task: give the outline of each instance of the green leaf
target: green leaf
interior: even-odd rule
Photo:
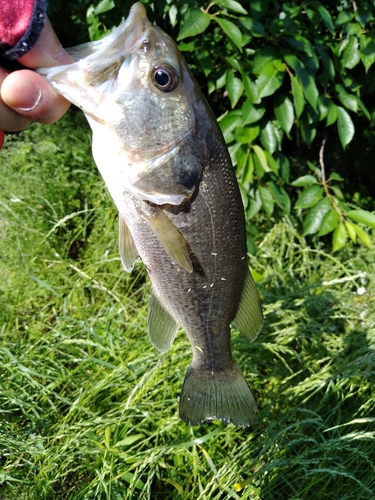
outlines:
[[[337,227],[335,229],[333,233],[332,242],[332,252],[335,252],[340,249],[344,246],[347,240],[347,232],[344,224],[343,223],[339,223]]]
[[[334,27],[332,19],[330,14],[326,8],[319,2],[314,2],[314,4],[328,30],[332,33],[334,32]]]
[[[236,128],[234,136],[235,140],[243,144],[251,144],[258,136],[260,132],[260,127],[258,126],[254,126],[252,127],[244,127],[246,128],[240,127]]]
[[[260,22],[255,19],[251,17],[248,17],[244,18],[240,18],[239,21],[245,28],[251,32],[254,37],[263,37],[267,36],[267,32],[265,30],[264,26]]]
[[[334,64],[332,60],[329,56],[327,52],[321,45],[317,45],[316,47],[322,60],[323,64],[324,67],[327,73],[328,77],[331,81],[334,81],[335,75],[335,68]]]
[[[344,196],[340,188],[341,187],[335,186],[330,186],[333,191],[335,195],[338,199],[344,200]]]
[[[349,22],[354,18],[354,12],[350,10],[344,10],[340,12],[337,17],[335,23],[336,26],[341,26],[348,23]]]
[[[231,107],[234,108],[240,98],[243,94],[244,88],[242,81],[238,78],[234,76],[234,73],[232,69],[229,69],[227,73],[226,84],[225,86],[231,103]]]
[[[322,198],[324,190],[323,188],[317,185],[314,185],[309,187],[300,193],[299,197],[295,205],[295,208],[299,209],[304,209],[309,208],[313,206]]]
[[[260,138],[261,142],[263,146],[270,154],[274,153],[276,149],[278,144],[277,142],[277,138],[275,128],[272,122],[268,121],[265,126],[261,127]]]
[[[252,145],[252,147],[262,167],[265,172],[270,172],[271,170],[269,166],[268,165],[265,153],[263,149],[260,146],[256,145]]]
[[[356,222],[358,222],[372,228],[375,228],[375,214],[372,213],[368,211],[360,209],[356,210],[352,210],[346,213],[345,215]]]
[[[331,172],[330,176],[329,177],[330,180],[342,181],[344,180],[341,176],[341,175],[335,172]]]
[[[243,7],[240,3],[234,0],[216,0],[215,4],[216,3],[221,6],[228,9],[228,10],[241,14],[248,14],[248,13]]]
[[[278,156],[280,168],[281,175],[282,179],[284,179],[286,183],[289,183],[290,169],[290,163],[287,157],[285,156],[281,153],[279,153]]]
[[[372,121],[372,119],[370,114],[366,107],[362,101],[357,95],[353,96],[356,100],[360,109],[361,109],[363,113],[370,122]]]
[[[252,255],[256,255],[257,250],[257,246],[256,245],[253,237],[249,235],[247,235],[247,251]],[[255,282],[255,279],[253,275],[254,280]]]
[[[253,0],[249,3],[251,10],[251,14],[253,18],[259,18],[265,16],[269,8],[269,6],[270,0]]]
[[[340,106],[337,106],[337,126],[340,140],[344,149],[350,143],[353,138],[355,130],[354,125],[350,116],[346,110]]]
[[[350,223],[349,221],[345,221],[345,226],[350,239],[355,243],[356,243],[357,235],[356,230],[355,232],[354,224]]]
[[[373,16],[365,2],[355,10],[355,18],[361,26],[364,29],[367,23],[373,20]],[[372,2],[372,10],[374,6]]]
[[[362,34],[360,38],[360,57],[362,62],[365,67],[366,73],[367,73],[372,65],[375,61],[375,43],[374,38],[366,35],[367,34]]]
[[[292,186],[297,187],[307,186],[318,183],[317,182],[317,178],[311,175],[305,175],[298,178],[291,183]]]
[[[321,180],[321,170],[313,163],[309,161],[307,161],[307,165],[309,168],[314,174],[317,178],[319,180]]]
[[[301,67],[298,73],[299,80],[301,84],[303,92],[308,102],[311,106],[316,112],[318,111],[317,106],[318,99],[319,93],[315,81],[314,77],[305,69]]]
[[[254,163],[254,157],[252,152],[250,152],[248,156],[247,161],[244,167],[242,179],[242,184],[253,183]]]
[[[306,62],[306,66],[311,70],[314,75],[319,67],[319,62],[317,56],[315,52],[314,47],[308,39],[295,33],[294,32],[293,36],[289,35],[284,35],[283,38],[293,49],[293,53],[295,54],[299,52],[298,57],[302,58],[302,54],[307,56]],[[304,66],[302,60],[298,59],[298,67],[301,68]],[[294,67],[295,71],[298,73],[297,67]]]
[[[268,45],[256,51],[253,60],[252,71],[254,75],[259,75],[267,69],[270,65],[273,69],[273,62],[278,59],[280,60],[280,53],[274,45]]]
[[[336,210],[332,209],[326,213],[323,219],[321,225],[319,233],[318,231],[318,237],[323,236],[333,231],[337,226],[339,222],[339,216]]]
[[[297,78],[291,74],[290,74],[292,90],[294,105],[297,119],[300,117],[304,109],[305,101],[303,91],[301,86]]]
[[[371,248],[371,242],[369,237],[367,233],[359,226],[355,224],[352,224],[357,235],[365,245],[369,248]]]
[[[272,65],[273,66],[267,66],[265,70],[260,75],[257,79],[255,83],[257,88],[258,93],[258,97],[261,98],[271,95],[282,85],[284,77],[285,72],[280,72],[276,67]]]
[[[327,212],[328,212],[333,208],[330,202],[327,198],[323,198],[307,212],[303,222],[303,236],[310,234],[314,234],[320,230],[323,219]]]
[[[241,52],[242,52],[242,35],[240,29],[232,22],[226,19],[221,18],[215,15],[214,19],[219,25],[228,38],[238,47]]]
[[[295,54],[290,51],[291,50],[286,48],[281,46],[280,51],[287,65],[291,67],[296,74],[301,66],[301,64],[299,60]]]
[[[242,122],[241,116],[237,111],[230,112],[217,122],[219,125],[223,134],[224,138],[227,143],[231,142],[233,139],[232,131],[238,126],[240,126]]]
[[[347,93],[340,93],[336,96],[344,106],[351,111],[355,113],[359,112],[358,111],[358,103],[357,99],[353,96]]]
[[[311,115],[310,111],[313,111],[310,109],[308,109],[307,112],[302,115],[298,123],[299,128],[303,140],[309,147],[317,135],[317,124]]]
[[[337,106],[331,101],[329,101],[328,108],[328,112],[327,117],[326,126],[330,126],[331,125],[337,121],[338,114],[337,110]]]
[[[349,42],[346,47],[343,53],[342,63],[345,68],[351,69],[355,67],[360,61],[359,43],[356,36],[349,36]]]
[[[265,171],[259,159],[256,155],[252,153],[253,154],[254,164],[254,169],[256,177],[258,182],[264,177],[265,173]],[[267,164],[267,168],[269,168],[268,166]],[[270,169],[267,171],[271,171]]]
[[[96,7],[94,7],[95,10],[95,14],[102,14],[111,10],[114,8],[115,8],[115,4],[113,0],[101,0]]]
[[[321,121],[325,119],[327,117],[328,113],[328,109],[329,101],[327,97],[325,95],[321,94],[320,93],[318,100],[318,107],[319,121]]]
[[[254,123],[260,120],[263,116],[266,110],[267,109],[263,106],[258,106],[253,104],[250,100],[251,99],[247,99],[244,103],[241,108],[242,112],[243,125]]]
[[[267,160],[268,165],[273,172],[278,176],[279,176],[279,161],[276,160],[271,153],[270,153],[266,150],[265,152]]]
[[[250,198],[250,206],[248,210],[247,211],[247,216],[249,220],[253,217],[258,213],[262,206],[262,202],[258,188],[255,193],[255,200],[254,198]]]
[[[262,186],[259,186],[260,197],[261,197],[262,202],[262,206],[266,213],[269,217],[272,215],[274,208],[274,202],[273,197],[270,191],[266,188]]]
[[[280,186],[276,184],[272,181],[271,180],[268,184],[268,185],[274,198],[279,206],[285,213],[289,215],[290,214],[291,206],[291,201],[289,196],[283,187]]]
[[[145,434],[136,434],[128,436],[127,437],[120,441],[116,442],[115,447],[123,447],[132,445],[135,442],[145,436],[143,435]]]
[[[180,30],[177,40],[178,41],[191,36],[195,36],[205,31],[209,25],[211,20],[211,16],[207,13],[202,12],[200,9],[191,9],[188,16],[185,21]]]
[[[261,100],[258,95],[258,90],[255,83],[246,73],[242,72],[241,74],[244,87],[246,95],[249,101],[254,104],[258,104],[262,101]]]
[[[294,121],[294,110],[293,105],[291,101],[288,97],[284,95],[276,94],[274,98],[274,109],[275,115],[280,125],[289,138],[289,133],[293,125]]]

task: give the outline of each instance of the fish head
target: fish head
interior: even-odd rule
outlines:
[[[168,203],[177,204],[190,197],[202,172],[202,165],[196,155],[191,156],[189,147],[184,146],[184,141],[193,135],[196,121],[193,103],[195,99],[196,85],[174,41],[160,29],[148,20],[144,6],[139,2],[132,6],[128,18],[110,34],[101,40],[78,46],[68,51],[76,62],[69,65],[39,70],[56,90],[81,109],[87,116],[94,133],[93,150],[95,161],[105,180],[111,176],[112,181],[131,191],[140,198],[160,204]]]

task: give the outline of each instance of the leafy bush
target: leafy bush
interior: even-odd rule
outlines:
[[[375,111],[375,104],[371,94],[374,81],[375,41],[375,6],[373,2],[324,1],[282,2],[263,0],[240,2],[233,0],[220,0],[210,3],[191,1],[145,0],[149,16],[175,39],[206,94],[218,119],[237,171],[248,221],[259,213],[267,215],[266,228],[285,215],[299,225],[302,236],[313,236],[313,241],[332,233],[332,250],[336,251],[344,246],[348,239],[370,246],[370,240],[365,228],[375,228],[375,215],[354,205],[367,193],[364,176],[357,186],[346,185],[347,173],[342,167],[343,158],[355,138],[368,134],[365,149],[369,149],[375,133],[372,122]],[[88,32],[93,39],[103,36],[117,24],[133,2],[103,0],[99,2],[80,2],[86,9]],[[259,229],[250,223],[249,248],[255,250],[253,239]],[[324,162],[326,156],[329,160],[327,171]]]

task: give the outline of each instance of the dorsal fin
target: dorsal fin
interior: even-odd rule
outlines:
[[[122,264],[125,270],[129,273],[133,268],[134,264],[138,256],[138,252],[134,242],[133,238],[123,217],[119,212],[119,248],[121,259]]]
[[[249,271],[248,271],[246,276],[243,290],[239,306],[234,321],[235,324],[240,333],[246,337],[248,341],[252,342],[258,336],[263,324],[263,316],[261,308],[259,296],[253,279]]]
[[[150,340],[153,346],[161,352],[164,353],[170,348],[176,335],[178,328],[178,323],[165,308],[155,294],[151,289],[151,293],[148,312],[148,332]]]

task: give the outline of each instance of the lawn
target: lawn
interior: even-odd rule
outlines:
[[[148,279],[141,262],[130,275],[123,272],[118,252],[116,210],[91,159],[90,136],[83,115],[72,111],[59,123],[48,127],[35,125],[18,136],[8,136],[0,157],[0,486],[0,500],[203,499],[327,499],[356,500],[373,498],[375,489],[375,258],[374,251],[350,245],[332,256],[325,247],[311,249],[287,220],[276,221],[272,230],[260,238],[257,257],[249,256],[264,307],[265,325],[257,340],[251,345],[234,331],[232,337],[233,352],[257,399],[259,424],[248,430],[216,422],[191,428],[178,419],[178,397],[191,354],[187,338],[181,330],[172,348],[163,356],[151,346],[147,336]]]

